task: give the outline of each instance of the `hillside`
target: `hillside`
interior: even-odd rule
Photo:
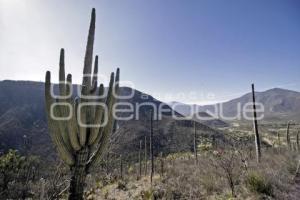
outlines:
[[[54,159],[56,156],[52,143],[48,134],[44,108],[44,84],[41,82],[19,81],[0,81],[0,88],[0,150],[5,151],[10,148],[17,149],[22,152],[26,152],[41,156],[50,160]],[[149,116],[148,118],[149,109],[153,106],[157,107],[161,106],[165,110],[169,110],[162,113],[162,119],[154,122],[154,135],[155,155],[162,151],[166,153],[180,151],[186,151],[192,149],[192,123],[183,125],[171,118],[172,109],[167,105],[155,99],[151,96],[143,93],[137,90],[133,90],[134,94],[131,98],[122,101],[133,104],[134,110],[134,118],[128,121],[118,121],[118,129],[114,135],[113,133],[111,150],[118,154],[122,153],[127,154],[132,154],[128,157],[135,156],[139,146],[139,141],[144,139],[144,137],[149,135]],[[208,137],[213,134],[218,138],[222,138],[221,134],[205,125],[198,123],[198,128],[202,134]],[[121,88],[121,95],[125,95],[130,93],[132,89],[128,88]],[[143,105],[147,102],[152,106]],[[181,115],[179,114],[175,112],[176,115]]]

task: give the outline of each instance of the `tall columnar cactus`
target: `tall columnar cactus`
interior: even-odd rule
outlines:
[[[76,200],[83,199],[83,194],[86,176],[90,169],[98,165],[102,159],[106,149],[107,145],[113,126],[114,121],[112,109],[117,97],[114,95],[118,91],[119,73],[119,69],[117,69],[116,76],[111,73],[108,91],[106,97],[103,84],[98,87],[97,79],[98,67],[98,57],[95,58],[94,69],[92,77],[93,48],[95,29],[95,21],[96,19],[95,8],[92,11],[84,62],[83,78],[80,97],[74,98],[70,95],[72,90],[72,77],[69,73],[65,80],[65,73],[64,50],[62,49],[60,53],[59,70],[59,90],[60,98],[56,99],[52,94],[51,89],[50,72],[46,71],[45,92],[45,96],[48,125],[52,139],[61,158],[66,164],[70,166],[71,174],[71,179],[69,191],[69,199]],[[63,117],[70,116],[65,120],[59,120],[52,116]],[[106,106],[106,110],[103,106],[90,106],[96,102]],[[91,98],[91,96],[97,97],[97,100]]]
[[[197,164],[197,159],[198,161],[197,154],[197,139],[196,126],[196,122],[194,121],[193,125],[194,123],[194,150],[195,164]]]
[[[144,139],[144,163],[145,167],[144,165],[145,169],[145,177],[147,174],[147,168],[148,164],[147,151],[147,136],[145,136]]]
[[[286,140],[288,148],[291,150],[292,148],[291,144],[289,131],[290,127],[290,120],[287,124],[286,135]]]
[[[165,175],[164,174],[164,161],[163,154],[164,153],[160,152],[160,168],[161,176]]]
[[[123,159],[121,154],[120,157],[120,179],[123,179]]]
[[[256,154],[257,162],[259,163],[261,159],[261,151],[260,142],[260,138],[258,130],[257,117],[256,110],[255,97],[255,93],[254,84],[252,84],[252,93],[253,109],[253,120],[255,135],[255,140]]]
[[[139,149],[139,178],[138,176],[139,180],[141,178],[142,170],[142,160],[141,156],[142,152],[142,142],[144,141],[140,140]]]
[[[298,130],[296,137],[296,138],[297,151],[300,151],[299,137],[299,133],[300,134]]]
[[[151,164],[150,175],[151,184],[152,186],[152,182],[154,173],[154,162],[153,147],[153,112],[154,111],[150,110],[150,154]]]
[[[108,150],[106,157],[106,174],[108,175],[110,172],[110,154]]]

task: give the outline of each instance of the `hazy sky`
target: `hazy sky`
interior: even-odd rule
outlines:
[[[73,74],[75,80],[78,84],[81,80],[84,54],[91,9],[95,7],[97,12],[95,52],[100,58],[100,70],[105,76],[120,66],[122,80],[132,81],[137,89],[153,95],[158,98],[165,101],[175,100],[188,103],[195,102],[202,104],[230,99],[250,91],[250,83],[255,82],[257,90],[263,90],[275,87],[281,87],[300,91],[300,0],[100,0],[96,1],[80,0],[0,0],[0,79],[27,80],[43,81],[46,70],[51,70],[54,81],[57,81],[59,50],[65,47],[66,55],[66,71]]]

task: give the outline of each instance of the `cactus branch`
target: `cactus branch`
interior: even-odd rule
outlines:
[[[59,126],[58,122],[54,120],[51,114],[51,106],[55,102],[51,94],[51,83],[50,78],[51,80],[51,75],[49,71],[46,72],[45,89],[45,100],[47,115],[48,122],[48,126],[50,130],[50,135],[55,145],[60,156],[65,163],[71,166],[73,165],[75,161],[71,151],[67,147],[61,135]],[[53,112],[52,114],[57,114],[57,107],[53,107]]]

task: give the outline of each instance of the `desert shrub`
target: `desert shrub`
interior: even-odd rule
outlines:
[[[260,194],[264,194],[270,196],[274,195],[273,194],[273,187],[270,181],[269,181],[261,175],[255,172],[252,172],[248,174],[246,178],[246,185],[251,192],[255,192]]]
[[[227,151],[214,151],[213,153],[213,157],[209,158],[211,166],[216,169],[215,170],[215,174],[220,177],[226,180],[227,184],[231,191],[231,194],[234,198],[236,195],[236,185],[238,185],[240,181],[240,177],[242,173],[242,163],[240,160],[239,155],[235,150],[231,149]]]
[[[218,191],[217,184],[216,186],[216,181],[214,177],[212,175],[208,174],[209,175],[206,175],[200,178],[202,179],[200,180],[201,184],[204,188],[208,194],[212,194],[213,192]]]
[[[117,183],[117,189],[125,191],[127,190],[127,183],[123,180],[119,180]]]
[[[31,182],[36,181],[37,177],[39,162],[37,157],[31,156],[28,157],[22,156],[15,150],[9,150],[9,152],[5,154],[0,157],[0,184],[1,188],[0,193],[0,198],[5,199],[11,199],[20,198],[33,197],[29,187]]]
[[[141,192],[141,196],[143,200],[149,200],[153,199],[153,192],[150,188],[150,190],[145,190]]]
[[[295,175],[295,174],[297,170],[297,162],[295,161],[296,159],[293,160],[289,159],[288,161],[287,159],[286,165],[286,169],[291,175]]]
[[[199,150],[204,152],[207,151],[211,150],[212,148],[212,144],[207,142],[205,144],[204,142],[200,144],[199,143],[198,148]]]

